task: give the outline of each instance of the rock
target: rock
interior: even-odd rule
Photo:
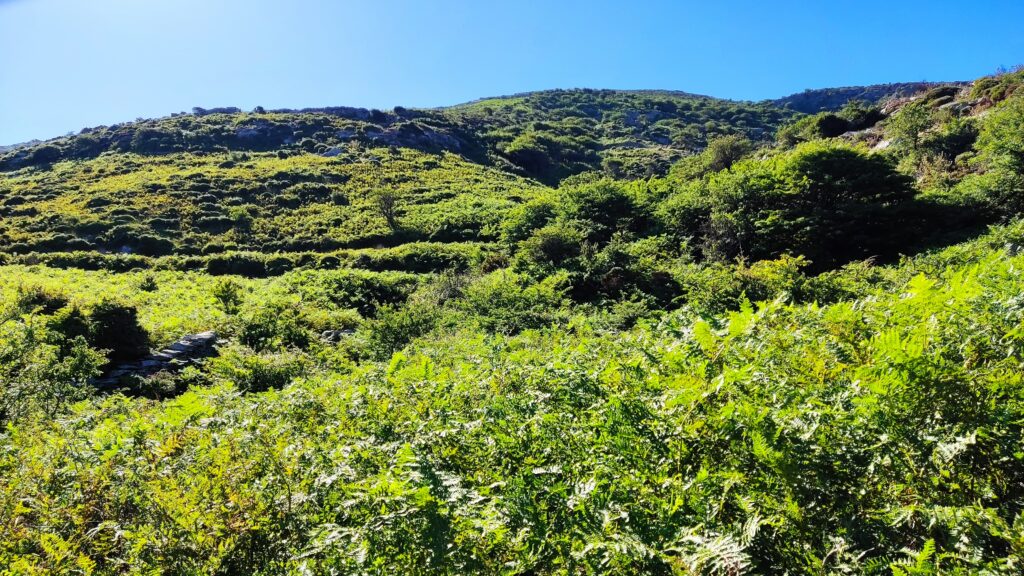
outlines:
[[[321,333],[321,340],[325,342],[334,343],[340,342],[344,338],[354,334],[356,330],[348,329],[340,329],[338,330],[327,330]]]
[[[947,110],[957,115],[961,115],[968,113],[972,110],[972,104],[965,102],[960,102],[954,101],[942,105],[937,108],[940,110]]]
[[[202,359],[216,354],[217,333],[209,331],[197,334],[187,335],[165,349],[134,361],[117,365],[99,378],[92,380],[91,384],[101,389],[110,390],[118,386],[123,378],[130,376],[146,376],[163,371],[175,372]]]

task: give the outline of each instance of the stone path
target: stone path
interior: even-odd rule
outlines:
[[[217,334],[211,331],[197,334],[187,335],[175,343],[160,351],[135,361],[116,365],[91,383],[98,388],[108,390],[119,388],[124,378],[131,376],[149,376],[161,371],[177,371],[182,369],[186,366],[216,354]]]

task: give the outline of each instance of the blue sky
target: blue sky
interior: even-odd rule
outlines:
[[[481,97],[550,88],[665,88],[737,99],[766,99],[810,88],[901,81],[969,79],[1024,62],[1024,0],[937,0],[677,1],[439,0],[417,2],[393,0],[0,0],[0,144],[51,137],[86,127],[187,110],[194,106],[287,107],[350,105],[381,108],[449,105]]]

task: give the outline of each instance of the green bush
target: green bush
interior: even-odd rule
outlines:
[[[527,239],[519,243],[514,262],[515,267],[521,270],[543,275],[559,268],[568,266],[570,262],[579,256],[582,252],[585,235],[574,227],[563,224],[550,224],[536,231]]]
[[[606,179],[595,183],[572,187],[562,191],[558,199],[557,215],[562,221],[572,223],[584,232],[588,240],[596,242],[605,242],[618,230],[632,230],[644,220],[633,197],[621,184]]]
[[[656,209],[656,218],[663,230],[671,234],[680,242],[685,242],[700,238],[706,231],[711,218],[712,200],[705,185],[697,180],[678,185],[669,197],[659,202]]]
[[[243,300],[242,295],[242,289],[239,283],[231,279],[220,279],[214,286],[213,291],[213,295],[223,310],[229,314],[233,314],[237,311]]]
[[[61,148],[52,144],[46,144],[34,148],[29,154],[27,159],[30,164],[41,165],[50,164],[58,161],[62,158],[63,152]]]
[[[68,296],[56,288],[40,285],[23,285],[18,286],[15,305],[18,310],[28,313],[38,311],[43,314],[52,314],[67,305],[69,301]]]
[[[256,354],[230,347],[219,356],[211,360],[210,371],[214,377],[231,382],[242,392],[255,393],[284,388],[296,378],[303,374],[307,367],[302,359],[288,352]]]
[[[511,244],[525,240],[536,230],[542,228],[554,219],[557,209],[557,202],[549,197],[543,196],[522,204],[511,211],[508,217],[502,224],[502,238],[506,243]]]
[[[1019,67],[1015,70],[981,78],[975,81],[972,87],[971,98],[986,98],[995,102],[999,102],[1019,92],[1024,83],[1024,68]]]
[[[565,279],[558,276],[552,276],[539,283],[532,282],[526,277],[505,271],[500,271],[485,276],[468,285],[456,305],[459,310],[469,313],[482,329],[490,333],[515,334],[527,329],[535,329],[551,325],[563,316],[567,305]]]
[[[78,338],[87,342],[90,337],[91,325],[90,318],[76,305],[69,305],[55,311],[47,321],[47,325],[52,339],[50,343],[58,345],[64,354],[69,354]]]
[[[379,360],[386,360],[417,338],[427,333],[435,327],[439,319],[438,311],[428,306],[411,305],[399,308],[392,305],[384,305],[377,310],[376,317],[365,326],[366,333],[366,346],[372,358]]]
[[[150,347],[149,333],[139,324],[137,309],[133,306],[110,300],[103,300],[91,308],[88,313],[89,325],[88,343],[96,349],[106,351],[106,356],[111,363],[134,360],[147,354]]]
[[[839,136],[852,129],[851,122],[836,113],[823,112],[814,115],[805,117],[779,130],[777,137],[778,142],[785,146],[794,146],[798,144],[824,138],[831,138]]]
[[[88,397],[92,390],[87,386],[88,379],[97,376],[105,359],[88,345],[82,336],[69,337],[65,340],[63,336],[49,332],[41,318],[30,317],[26,320],[0,317],[0,426],[7,430],[7,424],[26,421],[41,414],[43,419],[50,420],[62,412],[71,403]]]
[[[980,160],[987,163],[992,167],[1018,172],[1024,172],[1024,143],[1019,135],[1024,129],[1024,95],[1008,100],[994,110],[984,119],[977,144]]]
[[[288,273],[281,278],[280,283],[284,289],[296,295],[304,302],[329,309],[356,309],[366,316],[372,316],[380,305],[399,305],[405,302],[408,297],[424,280],[421,276],[395,272],[374,272],[340,269],[342,270],[308,270]]]
[[[867,153],[847,145],[810,143],[767,161],[748,161],[738,164],[732,171],[711,176],[703,193],[708,195],[711,208],[703,237],[705,254],[715,260],[743,256],[756,260],[773,258],[787,252],[807,257],[817,269],[830,268],[852,260],[877,255],[891,256],[891,251],[904,243],[914,232],[905,220],[915,195],[911,180],[897,172],[888,157]]]
[[[237,253],[210,256],[206,262],[206,271],[212,275],[236,275],[250,277],[265,277],[268,273],[264,255]]]
[[[255,303],[241,313],[239,320],[238,338],[239,342],[259,352],[295,347],[300,348],[306,347],[314,337],[305,318],[304,311],[295,300],[288,298],[278,298],[267,302]]]

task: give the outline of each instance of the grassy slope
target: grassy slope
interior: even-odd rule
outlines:
[[[1018,455],[1022,404],[1019,289],[1024,258],[990,246],[1005,236],[931,257],[932,261],[974,260],[931,275],[905,275],[914,265],[893,270],[896,283],[868,289],[861,300],[824,307],[768,304],[707,323],[680,312],[626,334],[606,334],[584,324],[508,338],[456,334],[423,342],[385,364],[367,364],[350,375],[317,373],[280,392],[241,397],[226,386],[194,391],[162,404],[114,398],[87,402],[56,422],[37,421],[12,429],[0,455],[2,528],[0,556],[18,570],[153,565],[183,573],[249,569],[326,571],[545,572],[580,569],[622,573],[700,570],[701,566],[760,573],[869,569],[868,559],[896,562],[931,538],[989,554],[956,560],[962,566],[1008,568],[999,558],[1016,553],[1014,515],[1020,508]],[[82,284],[106,281],[93,275]]]
[[[363,150],[357,159],[348,155],[328,158],[310,153],[281,159],[272,154],[254,154],[232,161],[227,154],[194,155],[182,153],[154,156],[117,155],[82,161],[59,163],[47,170],[8,175],[0,184],[7,198],[20,198],[16,207],[9,201],[3,231],[8,251],[79,248],[117,250],[123,245],[145,253],[198,253],[209,244],[230,244],[240,249],[266,251],[306,249],[321,250],[396,242],[379,212],[374,194],[383,190],[398,196],[402,239],[459,241],[495,239],[495,224],[515,202],[530,198],[540,186],[515,176],[468,162],[452,154],[430,155],[407,149],[384,149]],[[168,242],[151,246],[138,244],[138,237],[146,234]]]

